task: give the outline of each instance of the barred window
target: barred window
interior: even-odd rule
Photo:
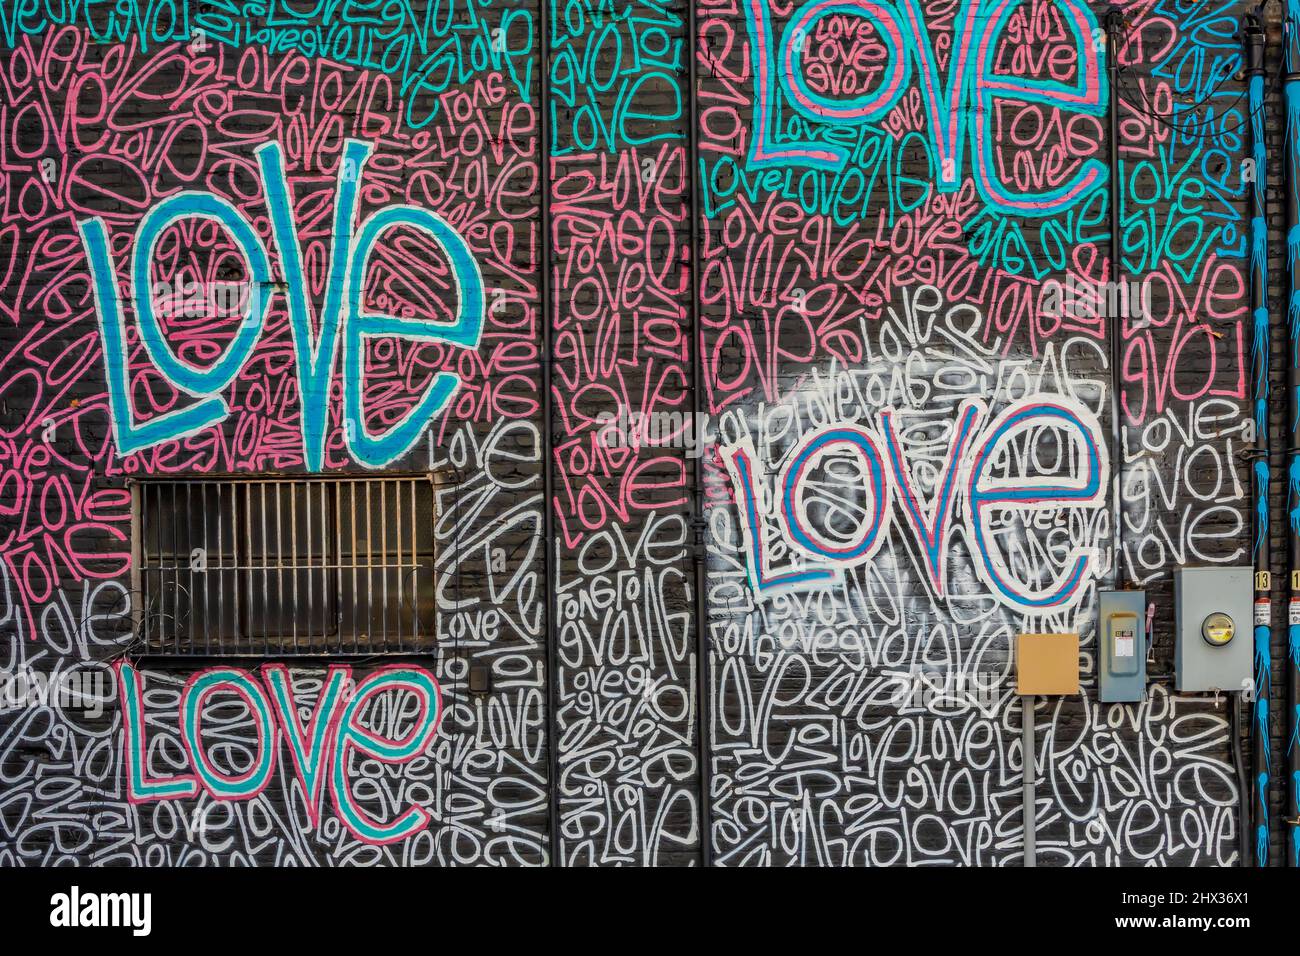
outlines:
[[[132,484],[134,585],[138,600],[137,627],[146,653],[185,655],[256,655],[404,653],[430,648],[434,642],[434,483],[431,475],[411,476],[146,479]]]

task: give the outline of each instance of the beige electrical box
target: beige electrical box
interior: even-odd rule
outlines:
[[[1077,634],[1018,634],[1016,650],[1017,676],[1017,693],[1021,695],[1077,695],[1079,691],[1079,640]]]

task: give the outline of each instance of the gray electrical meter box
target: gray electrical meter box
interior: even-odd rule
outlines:
[[[1179,691],[1240,691],[1251,678],[1253,659],[1253,570],[1249,568],[1199,567],[1174,569],[1177,634],[1175,661],[1176,686]]]
[[[1099,590],[1098,652],[1097,657],[1098,697],[1102,703],[1141,702],[1145,697],[1147,647],[1145,590]]]

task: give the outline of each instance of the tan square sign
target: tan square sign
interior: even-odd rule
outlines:
[[[1021,695],[1077,695],[1079,691],[1078,634],[1019,634],[1017,638],[1017,693]]]

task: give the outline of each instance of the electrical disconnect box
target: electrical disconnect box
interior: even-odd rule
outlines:
[[[1098,592],[1100,614],[1099,619],[1097,664],[1099,699],[1102,703],[1139,702],[1144,699],[1146,684],[1147,637],[1146,632],[1146,601],[1145,590],[1102,590]]]
[[[1249,568],[1198,567],[1174,569],[1177,637],[1175,658],[1176,686],[1179,691],[1241,691],[1250,680],[1253,660],[1253,571]]]

